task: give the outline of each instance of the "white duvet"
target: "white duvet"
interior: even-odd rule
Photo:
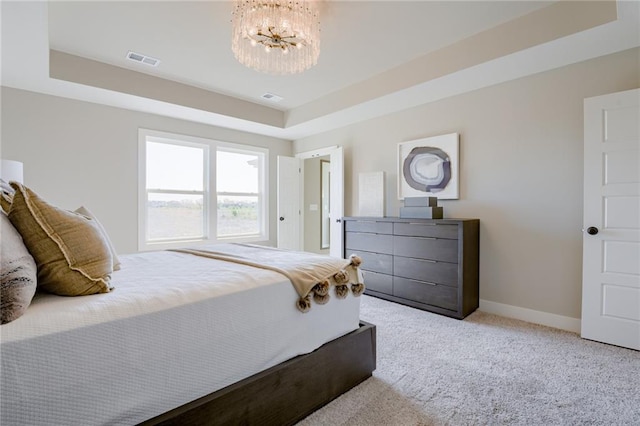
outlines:
[[[231,384],[300,354],[311,352],[323,344],[357,328],[359,321],[359,300],[350,294],[342,301],[333,296],[327,305],[315,305],[308,313],[301,313],[295,306],[298,295],[290,282],[282,275],[273,271],[176,252],[164,251],[121,256],[122,268],[111,276],[115,291],[110,293],[72,298],[39,294],[22,317],[0,327],[0,425],[129,425],[138,423]]]

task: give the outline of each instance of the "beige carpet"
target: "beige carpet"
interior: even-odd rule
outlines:
[[[382,425],[640,425],[640,352],[581,339],[577,334],[477,312],[461,321],[362,295],[361,319],[377,325],[377,369],[371,378],[300,422],[298,426]]]

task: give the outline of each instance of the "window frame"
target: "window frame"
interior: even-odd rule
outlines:
[[[215,151],[214,157],[216,161],[216,168],[217,166],[217,155],[219,151],[249,155],[256,155],[259,163],[258,174],[258,193],[257,193],[259,213],[258,218],[258,226],[261,231],[260,235],[264,235],[266,241],[268,238],[268,196],[267,191],[268,187],[267,183],[267,166],[268,150],[264,149],[236,144],[222,142],[218,142]],[[234,241],[242,241],[246,240],[250,241],[255,237],[251,235],[245,236],[219,236],[218,233],[217,221],[216,219],[215,236],[216,240],[221,242]],[[230,192],[220,192],[216,186],[215,197],[217,211],[217,201],[219,195],[240,196],[254,195],[252,193]],[[216,170],[216,183],[217,181],[217,169]]]
[[[269,173],[268,166],[269,150],[264,148],[209,139],[140,128],[138,132],[138,251],[160,250],[215,243],[230,242],[254,242],[267,241],[269,237],[269,208],[268,179]],[[148,241],[148,225],[146,176],[147,166],[146,150],[148,141],[193,147],[204,148],[203,216],[203,238],[184,238],[153,241]],[[259,158],[258,183],[258,218],[259,230],[258,234],[225,236],[221,237],[217,235],[218,216],[217,201],[218,197],[217,184],[217,150],[253,155]],[[168,190],[173,193],[195,193],[190,191]]]

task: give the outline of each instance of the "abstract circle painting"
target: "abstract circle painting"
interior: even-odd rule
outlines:
[[[413,148],[409,154],[404,160],[403,167],[403,175],[407,183],[414,189],[426,192],[436,193],[442,191],[451,180],[451,161],[447,153],[440,149],[435,147],[424,146]]]
[[[403,201],[405,197],[424,197],[433,196],[443,200],[459,198],[459,133],[452,133],[398,143],[398,198]]]

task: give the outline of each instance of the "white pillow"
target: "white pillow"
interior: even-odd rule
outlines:
[[[37,269],[35,261],[24,244],[21,236],[4,213],[0,212],[0,238],[1,242],[0,265],[0,324],[8,323],[22,316],[30,304],[36,291],[37,283]]]
[[[94,220],[97,224],[103,234],[104,238],[108,244],[112,255],[113,263],[113,270],[116,271],[120,270],[120,262],[118,258],[114,247],[106,231],[106,230],[93,213],[83,206],[82,206],[75,210],[75,212],[81,214]]]

